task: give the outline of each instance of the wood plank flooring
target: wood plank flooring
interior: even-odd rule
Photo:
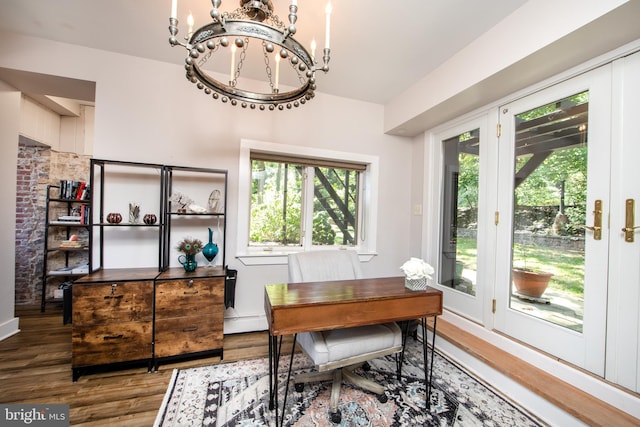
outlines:
[[[19,318],[21,332],[0,342],[0,403],[40,403],[45,404],[62,403],[70,405],[70,424],[74,426],[152,426],[174,369],[221,363],[219,357],[206,358],[161,365],[157,373],[148,373],[146,367],[82,375],[75,384],[71,378],[71,325],[62,325],[62,311],[60,307],[48,306],[46,313],[40,313],[39,307],[16,307],[16,314]],[[542,371],[530,366],[525,370],[525,362],[516,359],[491,345],[452,325],[438,320],[438,334],[529,388],[590,425],[615,426],[637,426],[639,421],[623,412],[561,382]],[[268,341],[266,331],[224,336],[224,362],[268,356]],[[284,352],[290,351],[290,338],[283,347]],[[525,371],[533,374],[524,375]]]
[[[219,357],[204,358],[161,365],[157,373],[148,373],[146,366],[80,376],[76,383],[72,383],[71,358],[71,325],[62,325],[62,308],[49,304],[45,314],[41,313],[38,307],[15,307],[21,332],[0,342],[0,403],[35,403],[50,404],[61,403],[70,405],[70,424],[74,426],[110,426],[119,425],[148,427],[152,425],[169,383],[173,369],[209,365],[221,362]],[[224,362],[268,356],[268,341],[266,332],[257,332],[224,336]]]

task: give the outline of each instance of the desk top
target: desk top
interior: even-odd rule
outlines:
[[[408,320],[442,314],[442,292],[432,287],[422,291],[414,291],[404,287],[404,277],[379,278],[315,282],[273,284],[265,286],[265,309],[271,335],[278,335],[340,328],[393,321]]]

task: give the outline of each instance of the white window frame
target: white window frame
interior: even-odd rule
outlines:
[[[327,246],[313,246],[310,239],[305,238],[301,247],[255,247],[249,246],[250,209],[251,191],[251,151],[284,155],[367,164],[366,171],[361,172],[361,185],[359,197],[358,216],[359,226],[356,246],[347,248],[356,250],[362,262],[366,262],[376,255],[378,188],[379,160],[377,156],[282,144],[246,139],[242,139],[240,144],[238,190],[237,258],[245,265],[264,265],[287,264],[287,255],[292,253],[317,249],[327,249]],[[346,248],[348,247],[335,245],[334,248]]]

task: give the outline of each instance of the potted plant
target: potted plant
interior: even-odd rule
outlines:
[[[518,293],[525,296],[536,298],[540,298],[546,290],[553,274],[548,272],[535,270],[527,266],[527,258],[526,245],[518,245],[522,256],[524,267],[512,267],[512,279]]]

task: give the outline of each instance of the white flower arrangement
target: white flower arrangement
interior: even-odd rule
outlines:
[[[423,260],[418,258],[412,257],[399,268],[405,273],[407,279],[413,280],[422,279],[432,279],[432,274],[434,274],[435,270],[432,266]]]

